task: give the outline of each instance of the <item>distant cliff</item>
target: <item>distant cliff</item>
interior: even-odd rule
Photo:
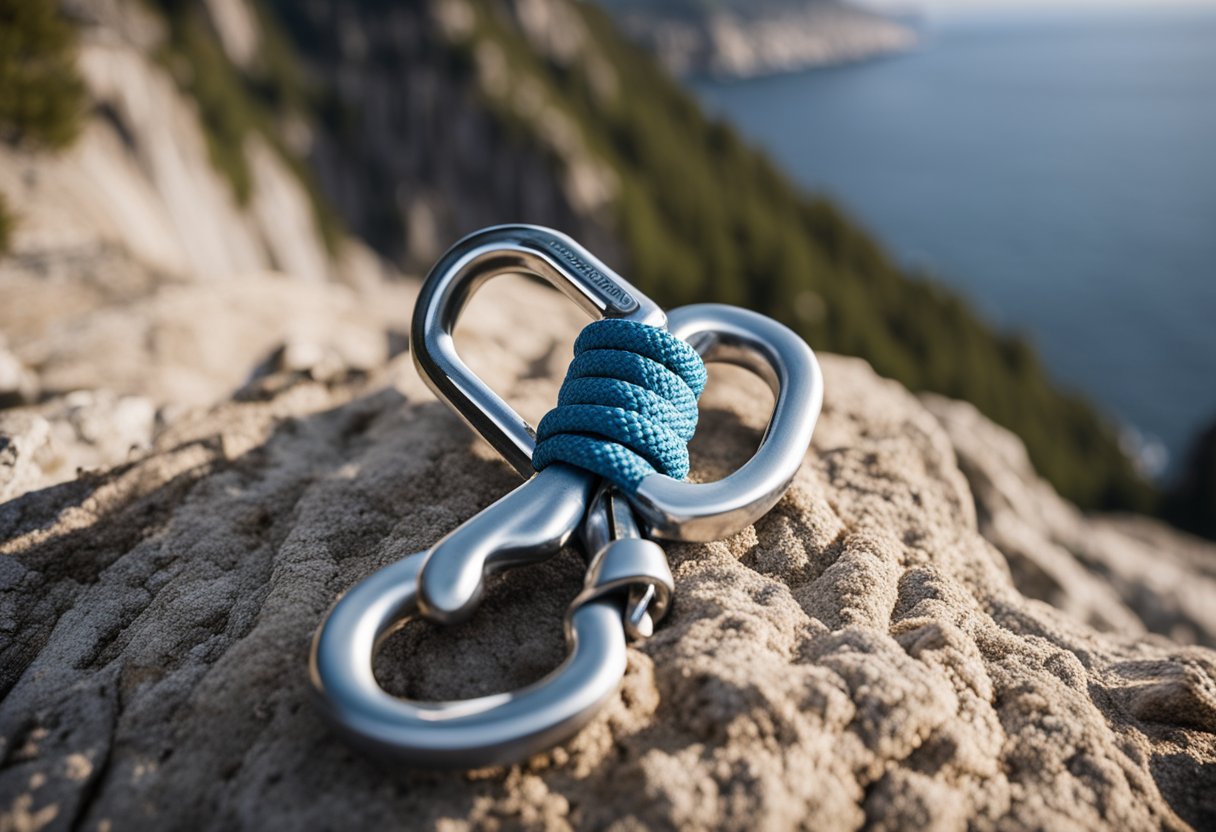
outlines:
[[[916,33],[911,28],[877,14],[834,0],[677,0],[660,4],[641,0],[600,0],[631,37],[651,50],[673,74],[740,78],[795,71],[812,67],[850,62],[904,51],[916,45]]]
[[[828,201],[806,195],[724,124],[709,120],[693,98],[620,32],[602,8],[568,0],[434,0],[424,3],[263,0],[76,0],[68,5],[80,37],[78,61],[88,96],[87,116],[75,145],[58,155],[7,146],[0,148],[0,188],[16,216],[10,255],[0,266],[32,291],[78,274],[112,294],[117,279],[143,286],[165,276],[189,280],[275,268],[307,281],[363,285],[384,268],[359,241],[408,270],[422,270],[455,238],[490,223],[521,221],[553,226],[574,235],[666,307],[711,300],[763,310],[792,327],[818,348],[856,354],[910,388],[965,399],[1024,439],[1037,470],[1065,495],[1085,508],[1153,509],[1154,494],[1119,448],[1115,431],[1086,404],[1060,392],[1024,342],[993,332],[957,296],[894,263],[874,240]],[[19,357],[38,375],[51,360],[24,347]],[[26,398],[17,372],[13,398]]]

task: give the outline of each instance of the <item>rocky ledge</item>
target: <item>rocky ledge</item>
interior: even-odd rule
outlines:
[[[668,546],[676,584],[675,609],[652,640],[633,646],[621,691],[577,738],[520,766],[458,774],[391,770],[359,756],[334,737],[310,706],[306,666],[309,638],[335,596],[372,571],[426,546],[519,482],[513,472],[426,391],[404,354],[349,373],[271,366],[222,404],[180,412],[126,462],[0,504],[0,805],[5,829],[438,827],[827,829],[1210,828],[1216,818],[1216,653],[1147,632],[1156,629],[1210,641],[1212,551],[1202,546],[1158,559],[1172,575],[1191,575],[1191,597],[1156,617],[1131,579],[1099,581],[1137,553],[1172,547],[1182,539],[1112,521],[1070,549],[1091,520],[1060,509],[1018,463],[1010,438],[943,400],[923,403],[858,360],[823,356],[828,395],[813,447],[788,495],[756,526],[717,544]],[[564,654],[561,612],[580,587],[581,561],[570,552],[498,579],[473,622],[448,631],[413,623],[388,640],[376,667],[383,684],[396,693],[423,698],[463,697],[526,685],[557,665]],[[460,339],[471,364],[533,419],[553,397],[579,319],[562,299],[533,285],[511,282],[476,300]],[[716,478],[746,458],[763,433],[769,400],[761,384],[740,372],[714,370],[693,449],[696,477]],[[1008,557],[981,534],[995,529]],[[1019,585],[1056,603],[1029,599]]]
[[[917,44],[916,30],[899,22],[837,0],[813,0],[809,2],[749,2],[721,3],[691,11],[676,3],[673,10],[658,4],[617,0],[604,3],[615,12],[625,32],[645,47],[674,75],[741,79],[841,64],[906,52]]]

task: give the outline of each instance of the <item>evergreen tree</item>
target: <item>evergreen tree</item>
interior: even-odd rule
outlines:
[[[61,17],[53,0],[0,0],[0,139],[12,144],[58,148],[67,147],[79,133],[85,95],[84,86],[76,70],[76,41],[74,27]]]

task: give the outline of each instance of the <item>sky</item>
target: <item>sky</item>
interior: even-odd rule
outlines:
[[[932,16],[951,16],[992,12],[1069,11],[1080,10],[1145,9],[1160,8],[1168,6],[1182,8],[1216,8],[1216,0],[858,0],[859,4],[883,10],[902,12],[916,10],[928,12]]]

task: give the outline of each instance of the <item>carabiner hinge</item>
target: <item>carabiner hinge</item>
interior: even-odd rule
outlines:
[[[582,528],[583,548],[591,557],[583,589],[568,609],[566,620],[568,628],[572,614],[583,604],[617,593],[624,593],[623,622],[627,636],[634,639],[648,638],[669,609],[674,585],[664,550],[654,541],[643,539],[629,504],[613,486],[601,485],[588,511]]]

